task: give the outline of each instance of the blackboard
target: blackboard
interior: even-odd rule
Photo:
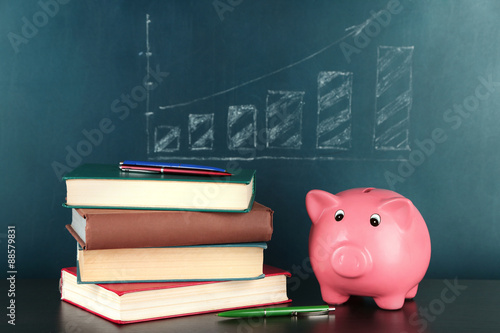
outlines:
[[[83,163],[116,163],[124,159],[170,160],[257,169],[257,200],[275,210],[274,234],[265,255],[265,262],[291,270],[301,282],[311,277],[307,246],[310,222],[305,209],[304,197],[310,189],[322,189],[334,193],[354,187],[375,187],[393,189],[412,200],[428,224],[432,242],[432,257],[427,276],[442,278],[500,278],[500,204],[499,149],[500,103],[500,4],[496,1],[422,1],[398,0],[364,1],[265,1],[261,0],[151,1],[101,1],[37,0],[29,1],[3,1],[0,5],[0,56],[2,215],[0,238],[5,259],[9,226],[15,226],[16,266],[18,277],[56,277],[62,267],[74,265],[75,243],[64,228],[71,218],[70,211],[62,207],[66,190],[60,176]]]

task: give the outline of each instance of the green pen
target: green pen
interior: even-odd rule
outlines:
[[[241,317],[261,317],[284,316],[306,316],[327,315],[331,311],[336,310],[328,305],[319,305],[315,306],[286,307],[261,308],[245,309],[234,310],[218,313],[218,316],[223,317],[230,317],[234,318]]]

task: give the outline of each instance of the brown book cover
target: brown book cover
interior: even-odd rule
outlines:
[[[80,237],[71,225],[65,226],[68,230],[85,250],[177,246],[234,243],[259,242],[266,242],[270,240],[273,232],[273,211],[264,205],[254,202],[251,210],[245,213],[179,211],[87,209],[76,209],[77,213],[86,220],[85,237]]]

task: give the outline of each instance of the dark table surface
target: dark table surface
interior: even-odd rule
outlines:
[[[397,311],[379,310],[371,298],[353,297],[345,304],[337,307],[336,311],[330,315],[305,318],[278,317],[263,319],[224,319],[211,314],[200,315],[123,325],[115,324],[60,300],[58,288],[58,280],[16,280],[15,297],[8,297],[9,284],[4,280],[2,284],[2,321],[0,325],[0,332],[65,332],[69,333],[92,332],[226,332],[248,333],[269,332],[385,332],[411,333],[416,332],[500,332],[500,280],[463,280],[450,278],[439,280],[424,280],[415,299],[406,302],[403,308]],[[293,300],[290,306],[322,304],[318,283],[311,278],[293,286],[289,285],[289,295]],[[15,326],[8,324],[8,308],[10,299],[15,299]]]

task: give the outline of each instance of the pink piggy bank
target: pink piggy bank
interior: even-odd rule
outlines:
[[[430,260],[431,248],[429,232],[422,216],[410,200],[392,191],[372,188],[359,188],[343,191],[336,195],[320,190],[311,190],[306,197],[306,207],[312,223],[309,239],[309,253],[313,270],[319,282],[323,300],[329,304],[340,304],[346,302],[351,295],[366,296],[372,297],[381,309],[399,309],[403,306],[405,299],[415,297],[419,283],[426,273]]]

